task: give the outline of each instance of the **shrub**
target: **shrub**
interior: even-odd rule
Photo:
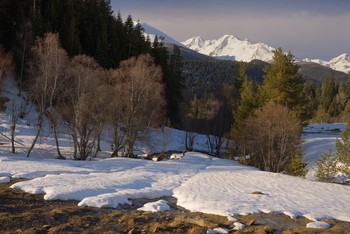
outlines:
[[[319,160],[317,162],[317,166],[316,170],[315,175],[318,181],[327,182],[335,182],[335,178],[338,172],[337,164],[338,162],[338,158],[336,154],[332,153],[332,151],[329,151],[329,152],[321,156]]]
[[[305,168],[307,164],[303,159],[303,156],[300,154],[295,154],[291,159],[289,164],[288,165],[286,170],[287,174],[295,176],[305,177],[306,173],[307,175],[308,170],[306,169]]]
[[[301,124],[299,119],[284,106],[274,103],[270,103],[255,112],[252,116],[248,117],[247,121],[242,133],[244,146],[248,153],[252,155],[250,159],[251,165],[255,166],[263,170],[275,172],[281,172],[286,170],[288,165],[294,155],[300,153],[300,142]]]

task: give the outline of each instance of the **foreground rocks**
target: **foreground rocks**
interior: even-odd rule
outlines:
[[[0,227],[1,233],[104,233],[207,233],[208,230],[219,230],[224,229],[231,233],[283,233],[287,234],[296,233],[350,233],[350,223],[333,220],[321,220],[331,225],[330,229],[322,229],[306,228],[306,224],[311,221],[304,218],[291,219],[287,216],[280,214],[256,214],[244,216],[236,216],[230,220],[222,216],[191,212],[182,209],[176,206],[176,200],[172,198],[166,198],[172,209],[171,211],[153,213],[139,211],[135,210],[151,200],[144,199],[133,201],[133,206],[124,206],[119,209],[102,209],[77,207],[77,201],[45,201],[41,195],[33,195],[9,188],[12,182],[5,184],[0,184]],[[237,222],[242,223],[244,228],[240,230],[234,230]]]

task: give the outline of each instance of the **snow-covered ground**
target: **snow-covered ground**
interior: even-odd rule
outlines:
[[[215,158],[201,153],[187,152],[183,158],[181,153],[172,160],[156,162],[151,160],[120,158],[96,159],[89,161],[58,160],[53,158],[55,154],[54,142],[47,128],[30,158],[25,158],[24,154],[30,143],[35,129],[28,118],[19,122],[17,139],[17,154],[11,154],[8,139],[1,137],[0,141],[6,145],[0,145],[0,181],[4,183],[11,178],[25,178],[29,180],[13,184],[12,187],[34,194],[44,194],[44,199],[75,199],[80,206],[115,207],[119,204],[131,203],[130,199],[144,198],[155,199],[170,196],[177,198],[178,205],[193,211],[223,215],[230,217],[238,214],[242,215],[261,212],[276,212],[283,213],[292,217],[303,216],[315,221],[324,217],[333,218],[350,222],[350,209],[347,208],[350,203],[350,186],[322,183],[276,173],[264,172],[252,167],[244,166],[234,161]],[[329,136],[335,131],[323,131],[335,127],[341,129],[345,128],[343,123],[338,125],[314,125],[305,130],[303,137],[305,158],[311,164],[322,154],[334,145],[335,138],[339,137],[339,133]],[[152,130],[154,142],[144,145],[138,143],[141,150],[155,151],[155,147],[179,150],[184,150],[184,132],[167,128],[163,132],[159,129]],[[9,132],[9,113],[0,113],[0,131],[7,136]],[[143,208],[152,211],[167,209],[165,202],[159,201],[148,205]],[[207,150],[205,136],[197,135],[195,148]],[[71,152],[69,138],[62,134],[61,140],[67,156]],[[102,148],[106,156],[111,151],[107,132],[103,139]],[[11,83],[6,86],[11,87]]]
[[[210,157],[200,153],[187,153],[182,159],[156,162],[147,160],[118,158],[95,161],[79,161],[46,159],[26,159],[19,155],[0,155],[0,177],[30,178],[31,180],[16,183],[11,187],[35,194],[45,194],[44,199],[60,199],[64,200],[73,199],[79,201],[79,206],[115,207],[119,204],[130,203],[129,199],[144,198],[154,199],[159,197],[170,196],[176,197],[179,205],[189,210],[228,216],[239,214],[243,215],[260,212],[280,212],[292,217],[303,216],[313,220],[317,220],[324,217],[333,218],[350,222],[350,211],[347,207],[350,201],[350,187],[333,184],[322,183],[276,173],[264,172],[252,167],[243,166],[233,161]],[[263,194],[252,194],[257,191]]]
[[[325,123],[323,124],[313,124],[308,126],[304,128],[302,136],[303,143],[304,159],[308,164],[307,166],[308,172],[306,178],[310,180],[315,180],[314,175],[315,173],[316,163],[318,159],[322,155],[330,151],[335,152],[336,148],[335,147],[335,143],[337,138],[341,138],[340,133],[345,129],[346,125],[343,123],[333,123],[329,124]]]

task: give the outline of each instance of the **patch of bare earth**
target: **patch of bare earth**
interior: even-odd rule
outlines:
[[[244,216],[236,216],[237,220],[247,226],[243,230],[233,231],[234,224],[225,217],[214,215],[192,212],[187,211],[176,206],[176,199],[168,198],[172,211],[154,213],[135,210],[149,200],[144,199],[133,201],[133,206],[123,206],[119,209],[109,209],[85,208],[77,206],[77,201],[45,201],[42,195],[33,195],[17,190],[9,188],[11,184],[17,181],[12,181],[8,184],[0,184],[0,233],[131,233],[207,233],[207,230],[219,227],[229,229],[231,233],[283,233],[287,234],[296,233],[350,233],[350,223],[333,220],[322,220],[332,225],[330,229],[325,230],[311,229],[306,229],[305,226],[310,221],[304,218],[292,219],[282,214],[256,214]]]

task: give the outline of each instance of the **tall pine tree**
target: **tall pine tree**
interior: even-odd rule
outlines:
[[[248,117],[253,113],[255,109],[259,107],[258,99],[257,96],[256,91],[256,87],[253,81],[247,79],[247,78],[245,79],[244,79],[240,93],[240,103],[237,109],[234,113],[234,122],[232,130],[233,133],[236,138],[239,138],[245,125],[245,122]]]
[[[287,54],[285,54],[281,48],[274,50],[273,62],[271,66],[266,66],[264,69],[265,74],[263,83],[259,91],[260,97],[263,104],[273,101],[272,102],[283,105],[287,107],[295,113],[303,120],[305,120],[305,115],[303,106],[305,103],[305,96],[303,90],[305,81],[299,72],[299,67],[296,63],[295,65],[293,56],[290,52]]]
[[[167,108],[168,116],[170,119],[172,125],[177,125],[180,121],[179,110],[180,104],[182,100],[182,92],[185,86],[185,80],[182,74],[182,57],[180,48],[174,44],[172,53],[170,57],[169,68],[169,74],[165,78],[165,89],[167,104]]]

